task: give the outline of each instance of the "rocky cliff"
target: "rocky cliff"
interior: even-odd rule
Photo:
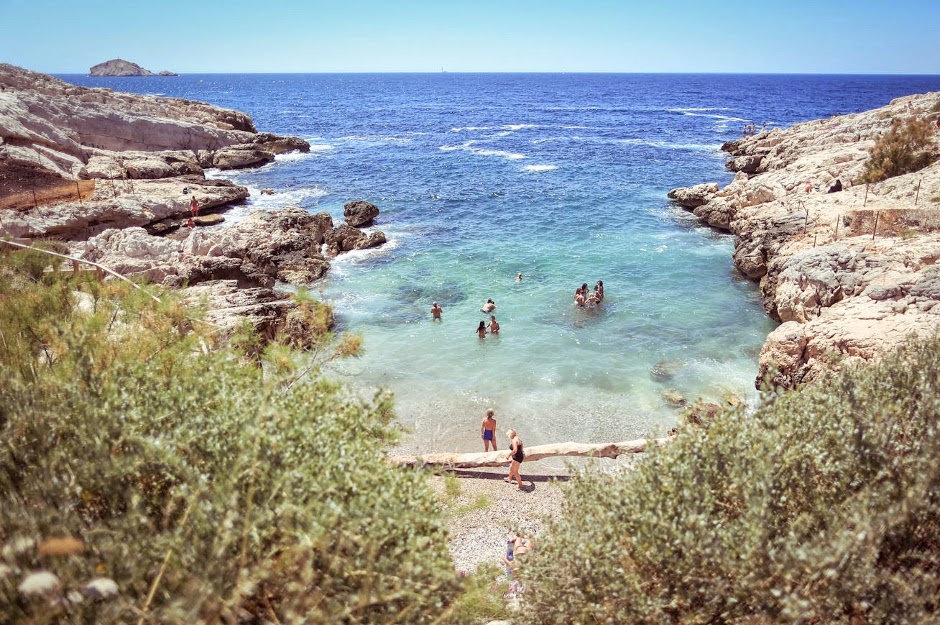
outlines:
[[[940,325],[940,221],[940,161],[912,174],[897,176],[873,185],[857,184],[875,141],[889,128],[893,119],[922,118],[936,120],[940,93],[902,97],[881,108],[867,112],[802,123],[785,130],[775,129],[723,145],[732,156],[727,167],[737,173],[733,182],[721,189],[714,183],[672,190],[668,196],[710,225],[735,234],[734,263],[741,272],[759,282],[764,308],[781,325],[769,335],[761,353],[758,383],[767,375],[777,385],[794,386],[847,363],[868,360],[901,342],[908,334],[934,332]],[[838,180],[845,189],[828,193]],[[934,140],[940,155],[940,128]]]
[[[109,89],[77,87],[52,77],[5,64],[0,64],[0,165],[39,169],[67,179],[105,178],[159,178],[181,173],[199,173],[207,167],[232,168],[263,164],[272,160],[276,154],[295,150],[308,151],[310,145],[301,139],[257,132],[250,118],[244,113],[195,101],[114,92]]]
[[[274,213],[255,212],[231,228],[204,228],[225,221],[217,212],[248,197],[248,190],[225,180],[205,178],[204,168],[232,169],[268,163],[279,153],[310,148],[302,139],[258,132],[246,114],[195,101],[137,95],[72,86],[55,78],[8,65],[0,65],[0,237],[10,237],[23,243],[46,237],[68,242],[75,257],[99,263],[120,273],[173,287],[197,287],[198,298],[206,298],[214,308],[209,317],[225,328],[233,328],[239,317],[246,318],[269,337],[296,305],[272,290],[276,280],[302,286],[322,277],[330,265],[326,256],[383,244],[386,236],[377,230],[368,234],[352,226],[370,224],[380,210],[366,202],[349,203],[345,223],[335,227],[329,214],[312,215],[299,208],[287,207]],[[201,212],[190,224],[186,218]]]
[[[102,77],[159,76],[176,76],[178,74],[165,70],[155,74],[148,70],[134,63],[121,59],[114,59],[92,66],[89,71],[89,76]]]

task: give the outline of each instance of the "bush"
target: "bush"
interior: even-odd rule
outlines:
[[[382,394],[366,402],[316,375],[297,375],[311,364],[277,343],[266,350],[260,366],[234,347],[205,350],[211,339],[170,294],[162,293],[160,304],[124,284],[81,279],[46,271],[48,257],[19,252],[0,256],[0,530],[0,612],[3,623],[137,623],[145,614],[151,623],[258,623],[262,622],[417,623],[433,621],[460,591],[433,496],[421,473],[393,468],[384,459],[385,449],[395,439],[389,398]],[[52,596],[30,599],[16,588],[29,571],[54,572],[63,587]],[[100,576],[117,582],[119,597],[107,602],[79,600],[85,583]],[[79,546],[65,549],[52,538],[77,537]]]
[[[940,408],[940,336],[924,342],[911,343],[873,367],[845,372],[824,384],[770,396],[751,415],[739,410],[727,411],[697,427],[686,427],[668,447],[653,450],[635,471],[619,477],[589,473],[572,481],[563,513],[523,572],[527,592],[522,623],[846,623],[937,623],[940,615]]]
[[[871,150],[869,160],[865,163],[863,175],[860,180],[863,183],[876,183],[898,175],[915,172],[931,164],[935,158],[935,146],[933,140],[933,128],[930,121],[910,118],[905,123],[896,117],[892,122],[890,129],[878,140]]]

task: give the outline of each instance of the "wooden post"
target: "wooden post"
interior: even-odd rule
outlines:
[[[876,214],[873,228],[872,239],[873,241],[875,238],[879,218],[880,214],[880,211],[876,211]]]
[[[841,220],[841,215],[838,215],[837,218],[835,225],[834,240],[838,240],[838,236],[839,224]]]
[[[803,233],[806,233],[808,223],[809,211],[801,201],[800,203],[806,213],[804,224]]]
[[[863,204],[864,208],[867,204],[867,198],[869,187],[869,183],[866,182],[864,199]]]
[[[914,205],[917,206],[918,202],[919,195],[919,191],[921,186],[922,181],[922,177],[918,182],[917,187],[915,194],[915,200]]]
[[[78,199],[81,205],[83,206],[83,202],[81,190],[80,185],[78,180],[75,181],[75,182],[78,195]]]
[[[813,247],[815,248],[817,244],[817,234],[814,234],[814,243]]]

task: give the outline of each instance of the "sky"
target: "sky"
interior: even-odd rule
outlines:
[[[291,72],[544,72],[871,73],[940,74],[940,0],[767,0],[755,2],[696,0],[169,0],[143,2],[134,0],[0,0],[0,61],[47,73],[86,73],[93,64],[120,57],[156,72],[166,69],[182,73]]]

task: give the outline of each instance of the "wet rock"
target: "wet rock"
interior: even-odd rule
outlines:
[[[657,382],[664,383],[674,379],[679,370],[686,365],[682,360],[663,360],[656,363],[650,370],[650,377]]]
[[[707,183],[689,187],[673,189],[667,193],[667,196],[681,206],[688,209],[694,209],[707,203],[718,193],[718,185],[715,183]]]
[[[274,160],[274,153],[247,145],[237,145],[219,149],[212,156],[212,166],[225,170],[238,169],[263,165]]]
[[[379,216],[379,211],[378,207],[371,203],[362,200],[346,203],[344,207],[344,216],[346,223],[355,228],[358,227],[371,225],[375,217]]]

